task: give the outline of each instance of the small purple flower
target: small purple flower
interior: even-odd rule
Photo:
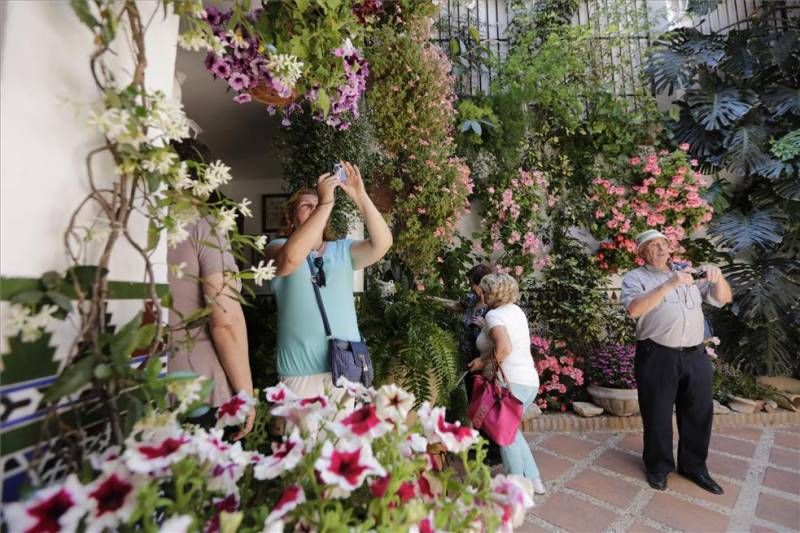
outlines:
[[[217,78],[223,79],[227,79],[231,74],[232,69],[230,65],[227,61],[223,60],[217,60],[211,67],[211,71],[213,75]]]
[[[221,25],[229,16],[229,12],[221,12],[216,6],[210,5],[205,8],[206,15],[205,19],[207,23],[213,27]]]
[[[243,92],[234,97],[233,100],[237,103],[241,104],[251,102],[252,98],[250,94],[245,92]]]
[[[228,83],[231,88],[237,91],[240,91],[249,87],[250,82],[250,78],[246,75],[240,72],[234,72],[229,76]]]

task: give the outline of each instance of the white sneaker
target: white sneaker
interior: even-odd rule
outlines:
[[[534,492],[535,494],[542,495],[546,494],[546,490],[541,478],[537,478],[533,480],[532,481]]]

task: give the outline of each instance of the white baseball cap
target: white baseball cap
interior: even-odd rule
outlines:
[[[637,253],[640,251],[642,246],[649,241],[658,238],[662,238],[668,240],[664,234],[657,230],[651,229],[652,230],[647,230],[636,236]]]

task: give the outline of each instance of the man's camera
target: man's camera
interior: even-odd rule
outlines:
[[[697,280],[702,279],[707,277],[707,272],[703,270],[695,270],[691,272],[691,275],[694,280]]]

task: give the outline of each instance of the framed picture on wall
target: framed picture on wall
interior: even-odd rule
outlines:
[[[276,233],[280,227],[280,223],[284,206],[290,194],[282,193],[277,194],[262,194],[262,233]]]

